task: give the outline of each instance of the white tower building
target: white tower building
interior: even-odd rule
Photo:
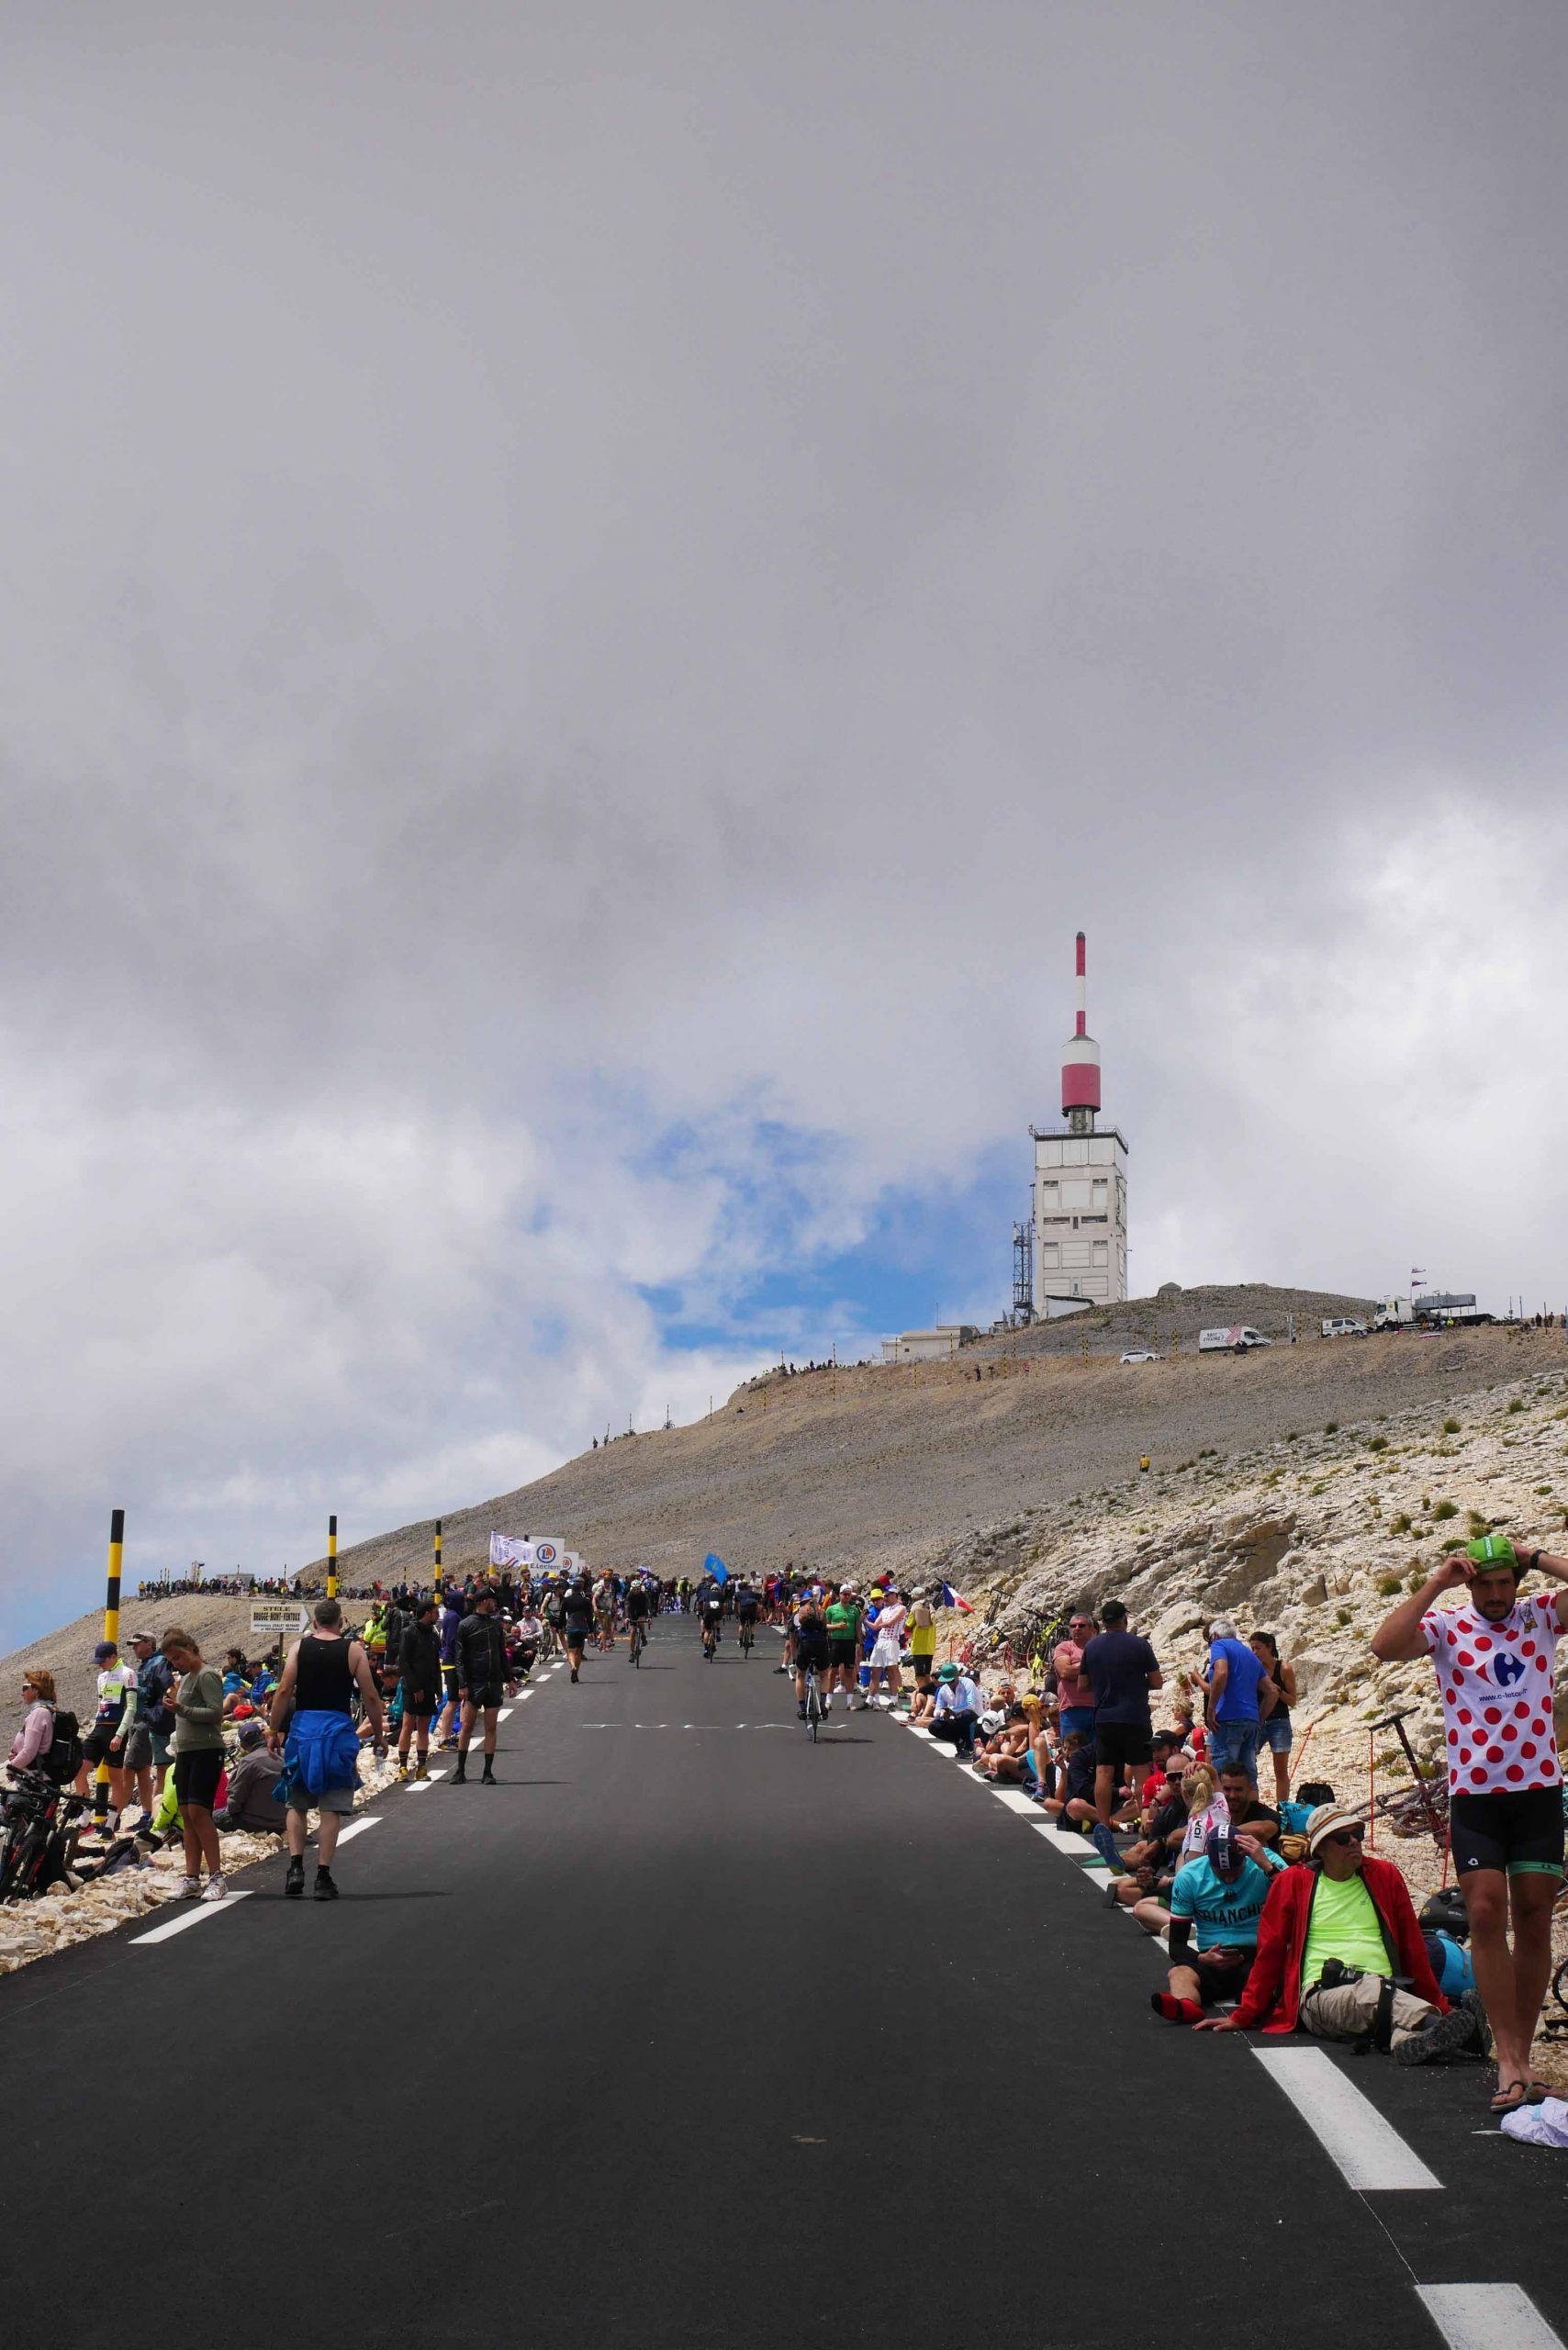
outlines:
[[[1086,939],[1077,934],[1077,1010],[1075,1032],[1064,1050],[1061,1090],[1062,1128],[1030,1131],[1036,1145],[1033,1212],[1033,1301],[1036,1316],[1046,1319],[1092,1304],[1114,1302],[1127,1297],[1127,1144],[1118,1130],[1097,1125],[1101,1103],[1100,1052],[1086,1025]]]

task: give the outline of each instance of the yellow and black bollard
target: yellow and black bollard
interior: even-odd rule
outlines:
[[[112,1509],[107,1561],[107,1576],[103,1639],[114,1642],[118,1650],[124,1530],[124,1511],[120,1508]],[[95,1823],[101,1830],[106,1821],[109,1795],[109,1768],[106,1761],[99,1761],[95,1774],[94,1811]]]
[[[327,1565],[327,1596],[335,1598],[338,1595],[338,1574],[337,1568],[338,1548],[337,1516],[333,1513],[329,1518]]]
[[[442,1521],[435,1521],[434,1537],[434,1595],[439,1603],[442,1591]]]

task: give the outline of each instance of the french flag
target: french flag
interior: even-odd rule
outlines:
[[[954,1590],[951,1584],[944,1580],[941,1584],[942,1603],[945,1606],[956,1609],[966,1616],[974,1612],[970,1604]]]

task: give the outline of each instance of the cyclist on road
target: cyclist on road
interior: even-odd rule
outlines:
[[[626,1600],[626,1611],[631,1632],[632,1651],[634,1656],[646,1640],[646,1627],[654,1604],[647,1583],[641,1576],[632,1583]]]
[[[698,1592],[698,1609],[702,1633],[702,1645],[705,1657],[711,1662],[719,1640],[724,1603],[722,1586],[706,1580]]]
[[[598,1647],[603,1652],[612,1651],[615,1644],[615,1625],[617,1595],[614,1583],[607,1571],[599,1578],[594,1588],[593,1598]]]
[[[735,1618],[744,1640],[746,1634],[754,1636],[759,1618],[759,1603],[757,1595],[744,1576],[735,1586],[734,1601]]]
[[[823,1711],[824,1718],[831,1710],[831,1698],[827,1692],[830,1654],[828,1625],[819,1589],[811,1585],[803,1594],[791,1619],[795,1640],[795,1679],[799,1719],[805,1721],[807,1711],[807,1672],[815,1670],[823,1694]]]

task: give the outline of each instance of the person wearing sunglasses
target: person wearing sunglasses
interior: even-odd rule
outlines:
[[[1271,2035],[1299,2029],[1321,2037],[1386,2048],[1402,2066],[1462,2052],[1485,2053],[1485,2030],[1473,1995],[1451,2010],[1436,1985],[1408,1890],[1397,1866],[1364,1852],[1364,1823],[1337,1803],[1326,1803],[1308,1816],[1306,1861],[1278,1872],[1258,1923],[1257,1953],[1236,2010],[1227,2017],[1205,2018],[1193,2027],[1197,2031],[1240,2031],[1261,2026]]]
[[[9,1764],[17,1768],[35,1768],[52,1745],[56,1687],[51,1674],[46,1668],[38,1667],[25,1675],[20,1688],[27,1712],[10,1749]]]

